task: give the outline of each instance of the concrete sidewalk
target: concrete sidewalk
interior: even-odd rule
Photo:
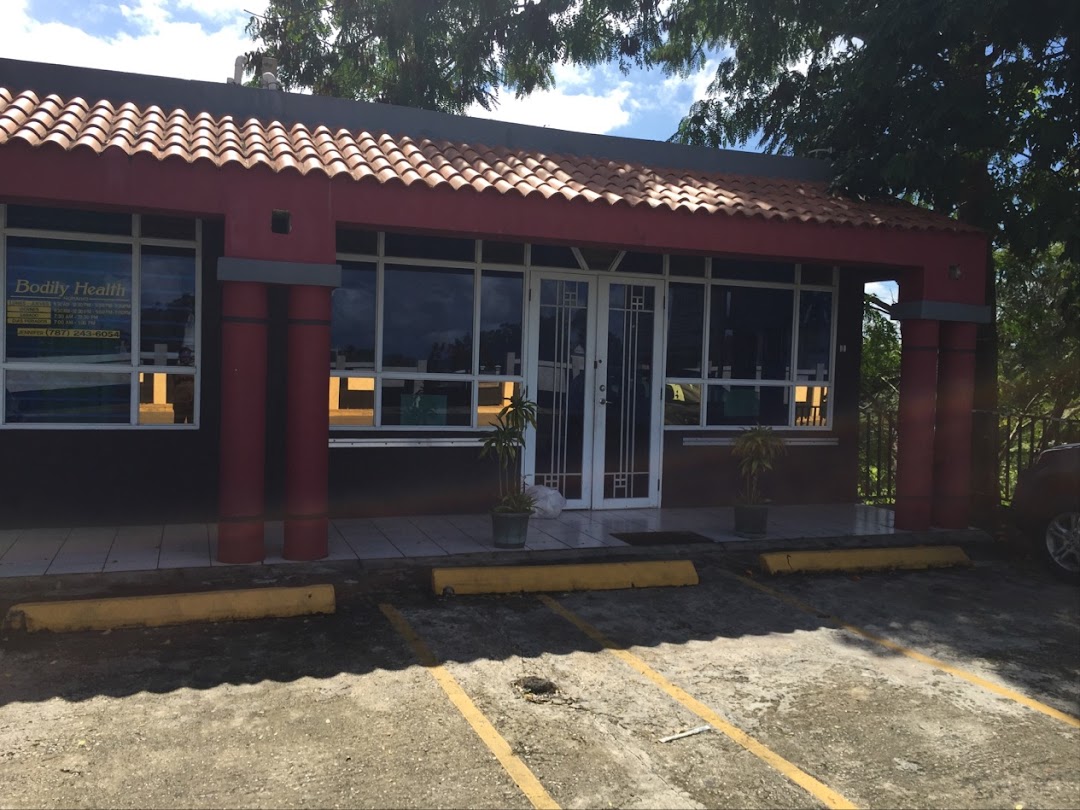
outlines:
[[[0,587],[0,612],[19,601],[191,592],[272,585],[296,586],[333,582],[341,598],[384,593],[430,593],[432,568],[451,566],[515,565],[679,559],[713,559],[750,567],[761,551],[793,549],[799,550],[952,544],[988,546],[989,536],[979,530],[912,532],[894,530],[889,510],[857,505],[774,507],[768,538],[756,540],[739,539],[731,531],[731,509],[669,510],[640,510],[612,512],[568,512],[556,520],[533,520],[527,547],[522,550],[496,550],[485,536],[487,516],[424,517],[379,519],[368,522],[380,529],[381,543],[389,543],[397,553],[361,558],[357,552],[313,562],[288,562],[275,555],[256,565],[222,565],[211,562],[209,539],[206,552],[190,553],[190,565],[151,565],[150,560],[174,553],[164,540],[171,527],[159,527],[163,538],[159,548],[148,548],[146,568],[108,566],[102,554],[80,572],[58,563],[73,559],[54,547],[52,563],[38,566],[40,573],[15,575],[24,563],[8,569]],[[713,542],[675,545],[631,546],[609,535],[613,531],[695,531]],[[445,525],[440,521],[472,523],[477,550],[449,552],[449,539],[438,539],[433,527]],[[0,572],[16,541],[23,551],[41,530],[32,530],[8,544]],[[359,526],[362,521],[334,521],[335,530]],[[68,530],[68,536],[80,537],[80,530]],[[124,529],[117,529],[117,540],[124,536]],[[569,545],[576,538],[582,545]]]
[[[624,532],[691,531],[723,547],[749,548],[746,540],[734,534],[732,508],[647,509],[565,512],[557,519],[531,521],[526,547],[521,550],[497,550],[492,543],[489,515],[453,515],[331,520],[328,561],[363,561],[417,559],[495,554],[518,563],[538,553],[590,549],[624,549],[630,547],[613,535]],[[195,523],[189,524],[0,530],[0,578],[217,567],[217,524]],[[771,508],[768,541],[822,541],[850,536],[888,538],[909,535],[894,529],[891,510],[857,504],[778,506]],[[282,558],[283,527],[280,521],[266,523],[266,565],[292,564]]]

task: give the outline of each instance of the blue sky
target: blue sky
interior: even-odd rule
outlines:
[[[5,56],[222,82],[231,73],[234,58],[253,46],[243,30],[249,16],[244,10],[259,12],[266,8],[263,0],[0,0],[0,30],[15,33],[5,35]],[[584,131],[660,140],[670,137],[693,100],[704,94],[709,74],[687,77],[666,77],[658,71],[635,70],[626,76],[613,67],[605,66],[590,70],[562,66],[556,69],[556,88],[524,99],[503,96],[498,109],[488,112],[478,108],[471,114],[543,126],[555,124]]]
[[[266,0],[7,0],[0,0],[0,31],[4,31],[5,57],[220,82],[231,76],[235,57],[252,48],[252,42],[243,31],[251,13],[265,10]],[[555,70],[556,87],[523,99],[504,97],[495,111],[471,110],[472,115],[535,125],[558,127],[588,132],[658,140],[670,138],[693,101],[704,96],[715,64],[699,74],[686,77],[665,77],[660,71],[635,70],[626,75],[610,65],[589,69],[561,66]],[[868,285],[885,300],[895,300],[895,284]]]

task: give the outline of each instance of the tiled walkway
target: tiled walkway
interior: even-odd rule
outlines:
[[[669,530],[694,531],[717,542],[740,541],[732,531],[733,519],[731,508],[707,509],[651,509],[565,512],[555,520],[532,519],[525,549],[507,551],[493,548],[489,515],[458,515],[332,520],[328,559],[339,560],[432,557],[495,551],[512,556],[538,551],[627,546],[611,533]],[[216,524],[172,524],[139,526],[11,530],[0,530],[0,577],[128,571],[216,566]],[[769,539],[779,539],[894,534],[891,511],[863,505],[776,506],[770,510]],[[268,523],[267,528],[267,563],[282,563],[282,523]]]

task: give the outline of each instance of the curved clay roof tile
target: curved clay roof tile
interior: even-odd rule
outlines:
[[[668,169],[577,155],[551,155],[519,149],[395,136],[315,125],[246,119],[242,124],[230,116],[217,118],[205,111],[189,112],[103,100],[64,99],[54,94],[42,98],[33,92],[0,87],[0,145],[17,138],[33,147],[45,143],[65,148],[120,149],[129,154],[149,154],[158,159],[212,160],[218,164],[265,165],[275,171],[291,169],[307,174],[320,171],[330,177],[348,174],[360,182],[376,176],[379,181],[460,189],[467,186],[482,193],[524,197],[537,191],[546,197],[558,195],[577,204],[646,205],[696,213],[717,213],[871,227],[953,230],[968,228],[950,219],[903,205],[846,200],[831,195],[825,183]]]

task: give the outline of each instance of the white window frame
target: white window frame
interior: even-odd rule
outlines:
[[[375,366],[370,369],[330,370],[330,377],[358,377],[375,379],[373,425],[338,425],[330,427],[333,434],[348,433],[418,432],[459,433],[487,430],[478,424],[477,410],[473,406],[470,426],[441,426],[381,425],[382,380],[399,379],[408,380],[423,379],[472,382],[472,403],[479,403],[478,383],[482,381],[512,381],[523,387],[527,384],[531,348],[525,338],[528,333],[529,294],[533,269],[548,272],[600,274],[616,273],[629,249],[618,249],[607,270],[590,269],[578,246],[567,245],[580,265],[577,269],[532,264],[532,244],[523,243],[524,264],[509,264],[481,261],[483,240],[474,240],[474,260],[470,262],[450,260],[405,258],[385,255],[385,232],[377,234],[377,254],[338,252],[337,259],[344,262],[362,262],[376,266],[376,305]],[[626,278],[663,279],[665,320],[662,341],[661,363],[666,363],[668,334],[671,312],[667,301],[670,283],[702,285],[706,292],[701,353],[703,364],[702,377],[662,377],[664,384],[688,384],[700,386],[707,399],[707,385],[763,387],[781,387],[787,390],[788,419],[786,424],[774,426],[776,430],[796,432],[828,432],[833,430],[839,296],[839,267],[832,266],[832,284],[802,284],[802,263],[792,263],[794,277],[792,282],[776,282],[726,278],[720,274],[714,276],[712,258],[702,257],[704,276],[671,274],[670,255],[662,254],[662,273],[618,273]],[[473,326],[473,369],[479,369],[479,334],[481,270],[520,272],[523,278],[523,342],[520,374],[509,375],[457,374],[385,371],[382,367],[382,346],[384,318],[384,270],[387,263],[405,266],[470,269],[474,271]],[[790,369],[788,379],[779,380],[712,378],[707,376],[708,343],[711,313],[711,287],[732,286],[791,290],[793,294]],[[800,380],[798,365],[800,295],[803,290],[829,292],[832,296],[829,379],[822,381]],[[795,425],[797,387],[824,389],[825,411],[823,423],[819,425]],[[700,407],[698,425],[662,425],[663,430],[693,432],[736,432],[754,425],[708,425],[706,398]],[[350,443],[346,438],[335,438],[330,440],[334,445]],[[355,442],[380,441],[357,437]]]
[[[70,372],[93,374],[129,374],[130,396],[129,423],[113,423],[65,422],[61,423],[6,423],[6,395],[0,398],[0,430],[197,430],[201,423],[202,327],[202,220],[195,218],[195,240],[172,239],[141,236],[141,214],[131,214],[132,226],[130,235],[120,235],[7,227],[7,205],[0,203],[0,388],[6,392],[6,376],[9,371]],[[127,364],[97,364],[30,362],[6,359],[7,241],[8,236],[75,242],[120,244],[131,246],[132,275],[131,358]],[[141,257],[143,246],[189,249],[194,250],[195,266],[195,280],[194,367],[143,364],[141,353]],[[192,424],[139,424],[139,397],[140,375],[146,373],[194,376],[194,411]]]
[[[338,252],[338,262],[354,262],[374,265],[376,270],[375,345],[374,367],[369,369],[329,369],[329,378],[369,378],[374,380],[373,401],[373,425],[331,425],[331,434],[355,432],[360,433],[417,432],[459,433],[491,430],[490,426],[479,425],[479,385],[485,382],[514,383],[524,391],[526,370],[525,343],[527,311],[529,249],[525,249],[525,265],[481,261],[482,240],[475,240],[472,262],[436,259],[422,259],[385,255],[385,231],[377,233],[377,253],[373,255],[360,253]],[[383,366],[383,353],[385,268],[387,264],[397,266],[472,270],[473,275],[472,350],[471,371],[458,373],[385,370]],[[519,374],[494,374],[479,373],[482,274],[484,270],[519,273],[522,280],[522,344]],[[383,382],[388,380],[422,380],[470,383],[470,423],[466,425],[382,425],[382,400]],[[336,439],[330,439],[335,446],[341,443]]]
[[[835,381],[837,328],[839,292],[839,267],[832,267],[832,285],[802,284],[802,263],[794,263],[795,274],[793,283],[771,282],[759,282],[743,279],[729,279],[712,273],[712,258],[706,260],[706,274],[704,278],[668,275],[668,283],[701,285],[705,292],[701,353],[702,375],[698,377],[682,377],[664,376],[665,386],[671,384],[695,385],[700,387],[702,394],[698,425],[663,425],[665,431],[705,432],[732,432],[752,428],[753,424],[731,425],[707,425],[707,401],[709,384],[736,387],[780,387],[788,389],[787,401],[788,415],[786,424],[772,426],[774,430],[824,432],[833,431],[834,398],[831,394]],[[791,341],[791,355],[788,379],[778,380],[708,377],[708,371],[712,289],[718,286],[792,290],[793,294]],[[803,290],[829,292],[832,296],[829,375],[827,381],[799,380],[798,358],[800,297]],[[821,425],[795,425],[796,398],[795,393],[798,387],[825,389],[825,417]],[[671,310],[668,306],[664,337],[665,341],[664,361],[667,355],[667,338],[670,328]],[[665,273],[667,276],[668,262],[665,256]]]

